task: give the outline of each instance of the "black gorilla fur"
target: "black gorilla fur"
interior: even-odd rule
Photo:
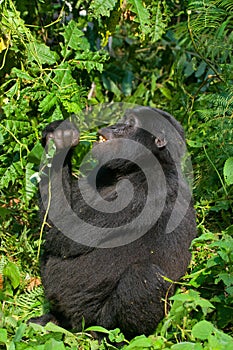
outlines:
[[[70,329],[81,330],[83,317],[86,326],[101,325],[109,329],[119,327],[126,337],[131,338],[140,334],[151,335],[164,315],[164,299],[168,290],[172,293],[173,288],[162,276],[166,276],[173,281],[177,280],[185,273],[190,260],[189,246],[196,233],[195,216],[192,204],[189,205],[179,226],[169,233],[165,233],[167,224],[177,196],[178,186],[177,167],[171,157],[168,146],[170,142],[174,148],[179,148],[175,140],[164,139],[161,135],[156,138],[148,132],[136,126],[138,115],[142,116],[151,110],[156,115],[163,116],[184,140],[183,130],[179,123],[170,115],[160,110],[142,107],[131,110],[122,122],[101,130],[100,134],[109,139],[124,137],[143,143],[158,159],[166,177],[166,184],[168,189],[165,206],[159,219],[147,233],[129,244],[112,248],[96,248],[83,245],[73,241],[62,233],[50,222],[50,226],[47,230],[44,250],[41,265],[42,280],[46,296],[51,304],[51,313],[58,321],[60,325]],[[63,186],[66,196],[74,211],[84,219],[96,226],[107,227],[114,227],[124,224],[138,215],[144,205],[148,190],[145,175],[135,163],[119,159],[108,163],[99,171],[96,182],[98,191],[105,200],[111,201],[116,198],[116,183],[121,179],[129,179],[132,184],[137,195],[129,206],[119,215],[115,213],[99,213],[86,205],[79,191],[77,180],[71,177],[71,159],[72,151],[68,151],[63,166],[54,156],[51,171],[55,173],[62,170]],[[61,122],[57,121],[47,126],[43,133],[42,143],[45,148],[49,139],[54,139],[58,154],[69,147],[77,145],[79,141],[79,133],[70,122],[65,122],[65,130],[58,130]],[[47,180],[42,178],[42,195],[46,196],[47,190]],[[60,189],[54,184],[52,194],[56,203],[56,190]],[[42,217],[45,210],[41,204]],[[62,216],[62,203],[59,211]],[[103,151],[106,146],[103,142]]]

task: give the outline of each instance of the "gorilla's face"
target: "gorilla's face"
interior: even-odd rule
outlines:
[[[118,123],[105,128],[100,129],[98,132],[98,139],[99,143],[102,143],[111,140],[120,138],[124,138],[138,142],[139,142],[148,148],[153,152],[159,149],[163,149],[166,146],[167,142],[164,137],[163,132],[157,132],[158,135],[154,135],[150,133],[147,127],[148,125],[148,119],[146,124],[145,122],[141,123],[140,116],[131,113],[125,115],[122,120]],[[146,125],[146,129],[142,128],[142,124]]]
[[[153,130],[154,126],[151,127],[151,123],[155,123],[155,116],[149,116],[145,115],[141,116],[131,112],[129,113],[126,112],[125,116],[117,123],[103,128],[98,131],[98,142],[95,144],[99,147],[94,147],[93,154],[104,166],[104,168],[113,169],[119,174],[128,174],[136,170],[134,166],[143,160],[145,167],[148,157],[148,152],[158,157],[166,148],[167,143],[163,131],[157,131],[156,134],[152,134],[149,130]],[[105,159],[109,159],[105,164]],[[150,166],[150,161],[148,161],[148,166]]]

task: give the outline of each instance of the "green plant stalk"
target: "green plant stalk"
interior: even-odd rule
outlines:
[[[42,239],[44,228],[47,223],[47,219],[49,210],[50,209],[52,193],[51,192],[51,168],[49,168],[48,177],[49,175],[48,190],[48,204],[44,215],[43,220],[40,231],[38,247],[37,256],[37,261],[39,261],[40,253],[41,249]]]
[[[219,172],[214,164],[210,158],[206,150],[205,146],[203,146],[204,152],[208,160],[216,172],[218,176],[220,181],[225,193],[226,197],[228,197],[228,193],[227,191],[224,183]]]

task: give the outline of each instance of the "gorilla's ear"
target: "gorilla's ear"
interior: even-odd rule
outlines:
[[[164,137],[162,138],[157,137],[155,138],[155,142],[156,146],[160,149],[163,149],[167,144],[167,142],[165,138]]]

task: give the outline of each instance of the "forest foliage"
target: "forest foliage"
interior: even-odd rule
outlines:
[[[81,144],[77,151],[78,158],[84,155],[94,139],[94,135],[87,130],[81,111],[95,105],[112,102],[123,102],[160,108],[169,112],[177,118],[185,128],[188,147],[191,155],[194,173],[193,193],[197,214],[198,236],[192,243],[192,261],[187,274],[177,285],[177,293],[166,302],[172,307],[166,309],[166,316],[151,337],[139,336],[120,347],[124,349],[204,349],[229,350],[233,348],[233,224],[232,220],[233,190],[233,67],[232,45],[233,41],[233,5],[231,0],[182,1],[146,0],[82,0],[58,1],[0,0],[0,161],[1,220],[0,237],[0,349],[57,349],[115,349],[109,342],[121,344],[125,336],[118,330],[107,330],[96,326],[91,329],[109,336],[99,344],[83,324],[83,332],[75,334],[50,323],[45,327],[25,323],[30,317],[40,315],[48,310],[39,276],[38,254],[41,248],[41,236],[37,202],[37,177],[41,154],[40,135],[45,125],[54,120],[67,118],[72,114],[78,115],[81,131]]]

